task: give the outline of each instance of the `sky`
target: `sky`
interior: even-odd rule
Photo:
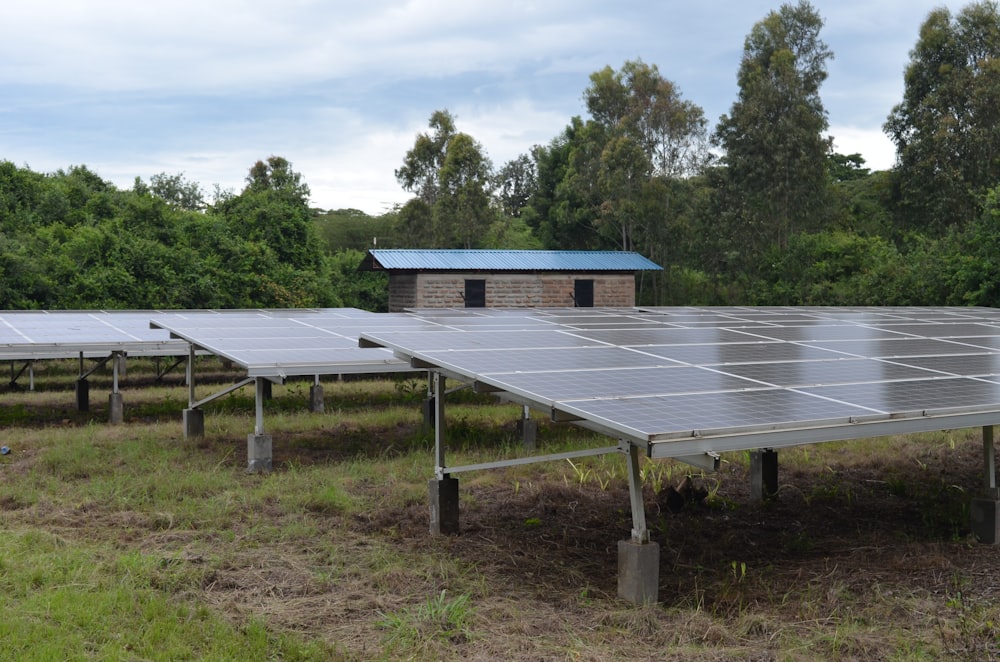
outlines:
[[[447,110],[456,118],[456,128],[478,140],[496,167],[558,137],[575,116],[587,117],[583,97],[591,73],[641,58],[678,87],[683,98],[702,107],[711,131],[737,98],[736,79],[745,39],[754,26],[783,3],[754,0],[544,0],[365,0],[169,0],[34,0],[5,5],[0,26],[0,159],[44,174],[82,164],[122,189],[163,172],[198,183],[211,201],[215,188],[240,193],[251,165],[274,154],[288,160],[311,190],[311,205],[324,209],[357,209],[376,216],[413,197],[399,186],[394,173],[435,110]],[[902,100],[904,70],[928,13],[939,6],[957,13],[970,3],[936,0],[812,0],[825,23],[820,36],[834,54],[821,93],[837,152],[862,154],[871,169],[890,169],[895,151],[881,128],[893,106]]]

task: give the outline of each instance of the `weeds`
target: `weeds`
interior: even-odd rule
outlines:
[[[399,613],[383,614],[377,624],[382,629],[388,631],[384,641],[387,647],[394,650],[403,649],[419,649],[431,641],[439,641],[454,644],[462,644],[471,641],[472,635],[470,628],[474,613],[467,594],[461,594],[452,599],[447,599],[446,590],[442,590],[437,596],[430,598],[422,605],[415,609],[406,609]]]

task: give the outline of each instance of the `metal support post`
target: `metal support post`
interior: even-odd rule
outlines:
[[[121,352],[112,352],[112,373],[113,377],[112,386],[112,393],[119,393],[119,373],[122,356]]]
[[[433,405],[435,440],[435,476],[440,479],[448,476],[444,473],[445,463],[445,442],[446,428],[444,414],[445,376],[438,372],[434,372],[432,376],[433,394],[432,399]]]
[[[194,367],[196,355],[195,347],[192,343],[189,347],[189,351],[186,369],[186,380],[188,387],[189,403],[189,407],[192,407],[196,401],[195,392],[195,384]]]
[[[1000,492],[997,488],[996,480],[994,437],[993,425],[987,425],[982,428],[984,459],[984,480],[985,496],[972,498],[970,505],[970,527],[973,533],[980,542],[991,544],[1000,544]]]
[[[427,391],[425,400],[423,402],[423,416],[424,426],[428,429],[434,428],[435,424],[435,412],[436,408],[434,390],[434,373],[428,371],[427,376]]]
[[[254,433],[248,436],[248,472],[270,472],[272,468],[272,441],[271,436],[264,433],[264,421],[263,404],[265,396],[264,384],[269,383],[264,377],[255,377],[255,428]]]
[[[639,544],[649,543],[649,534],[646,524],[639,458],[638,447],[630,442],[626,442],[627,470],[628,475],[633,526],[631,534],[632,541]]]
[[[119,374],[120,364],[123,356],[121,352],[113,352],[112,357],[112,369],[113,377],[112,392],[109,397],[109,424],[119,424],[123,422],[124,418],[124,412],[123,397],[119,390]]]
[[[255,426],[254,433],[260,435],[264,434],[264,423],[263,404],[265,397],[265,392],[264,385],[266,381],[262,376],[255,379]]]
[[[446,377],[435,371],[430,378],[433,391],[431,400],[433,404],[435,441],[435,478],[429,481],[430,521],[430,532],[435,535],[459,533],[459,479],[447,475],[445,461],[445,439],[446,431],[444,405],[445,387]]]
[[[79,367],[78,378],[75,387],[77,406],[77,410],[81,412],[85,412],[89,411],[89,383],[86,378],[84,368],[84,357],[82,351],[79,354]]]
[[[996,498],[1000,498],[1000,494],[997,493],[996,470],[995,452],[994,441],[994,431],[993,426],[983,426],[984,470],[984,486],[988,494],[992,495]]]
[[[195,362],[195,350],[194,345],[190,345],[185,370],[185,377],[188,388],[189,405],[183,413],[184,438],[198,438],[203,437],[205,432],[204,423],[204,411],[196,407],[194,366]]]
[[[618,541],[618,596],[633,604],[640,605],[658,602],[659,544],[650,541],[649,534],[646,524],[639,460],[638,447],[630,442],[622,442],[627,456],[627,466],[633,522],[631,539]]]

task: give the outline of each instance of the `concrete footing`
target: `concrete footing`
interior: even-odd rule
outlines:
[[[89,412],[89,382],[85,379],[77,379],[75,389],[76,394],[77,410],[81,412]]]
[[[324,391],[322,386],[318,384],[311,386],[309,394],[310,406],[310,412],[321,414],[325,412],[324,395]]]
[[[990,544],[1000,544],[1000,500],[993,498],[972,498],[970,505],[970,525],[973,533],[979,542]]]
[[[518,435],[522,438],[523,445],[526,450],[535,450],[537,441],[537,432],[538,426],[536,421],[532,419],[525,419],[521,418],[518,422],[517,426],[518,430]]]
[[[124,406],[123,395],[120,393],[111,393],[109,396],[109,424],[121,424],[124,419]]]
[[[758,500],[772,499],[776,496],[778,489],[778,458],[777,451],[770,449],[762,449],[750,452],[750,466],[751,498]]]
[[[271,435],[263,434],[249,434],[247,439],[248,457],[248,464],[247,471],[250,473],[266,473],[272,471],[272,439]]]
[[[428,485],[430,501],[430,533],[434,535],[453,535],[459,533],[459,479],[450,477],[430,480]]]
[[[659,558],[659,545],[654,542],[639,543],[633,540],[623,540],[618,542],[618,597],[636,605],[652,604],[658,602]]]
[[[203,437],[205,432],[204,423],[204,411],[199,409],[186,408],[183,412],[183,425],[185,438],[192,438]]]

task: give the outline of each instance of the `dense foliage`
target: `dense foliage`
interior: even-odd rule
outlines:
[[[210,205],[204,206],[199,188],[178,177],[157,176],[149,186],[139,180],[131,191],[118,190],[81,165],[46,176],[0,161],[0,307],[8,309],[119,309],[291,307],[347,305],[365,299],[374,310],[385,306],[367,293],[376,277],[358,278],[322,247],[313,214],[307,205],[308,189],[283,158],[272,157],[252,167],[243,193],[222,196]],[[355,254],[355,270],[362,254]]]
[[[639,301],[646,304],[893,305],[967,304],[1000,306],[1000,11],[994,1],[973,2],[956,14],[937,8],[924,20],[904,76],[904,96],[887,117],[884,129],[897,147],[897,163],[891,170],[871,172],[859,154],[835,154],[820,90],[833,54],[821,38],[823,19],[809,2],[802,0],[770,12],[748,32],[737,74],[739,92],[729,112],[712,129],[702,110],[654,65],[636,60],[594,72],[582,94],[589,117],[572,117],[559,135],[495,169],[482,143],[459,130],[456,116],[437,109],[394,174],[413,199],[380,217],[351,209],[328,211],[309,209],[309,187],[286,159],[275,155],[252,165],[241,193],[218,192],[210,203],[198,184],[164,173],[121,191],[82,165],[45,175],[0,160],[0,309],[350,306],[385,311],[387,299],[385,275],[357,272],[366,248],[380,247],[607,249],[639,251],[665,268],[639,276]]]

